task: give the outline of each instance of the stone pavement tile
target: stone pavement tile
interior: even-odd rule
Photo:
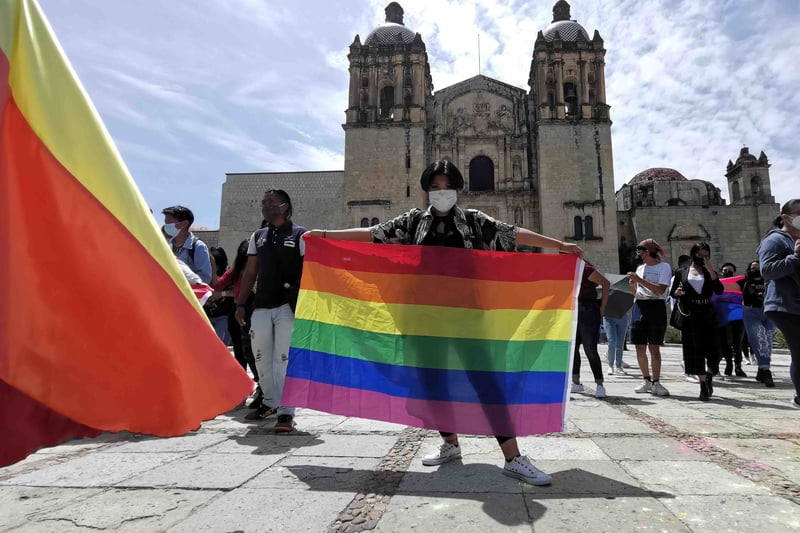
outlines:
[[[727,420],[722,419],[704,418],[700,419],[694,418],[678,418],[671,416],[664,416],[662,421],[671,425],[680,431],[698,435],[722,433],[729,433],[733,434],[744,433],[750,433],[752,430],[743,425]]]
[[[591,439],[581,438],[559,437],[558,438],[530,436],[518,438],[519,448],[522,454],[529,456],[532,461],[549,460],[607,460],[608,458],[605,454]]]
[[[250,533],[273,532],[285,533],[306,532],[318,533],[326,531],[328,525],[334,522],[340,511],[355,497],[352,493],[329,491],[314,491],[290,489],[245,489],[241,488],[229,492],[218,498],[173,528],[169,529],[169,533],[232,532],[238,531]]]
[[[574,421],[576,425],[581,431],[595,433],[614,433],[649,434],[656,433],[656,431],[648,426],[638,421],[632,419],[616,418],[611,418],[607,419],[582,419]]]
[[[416,457],[412,461],[397,490],[399,494],[475,493],[520,493],[518,481],[502,474],[504,460],[500,454],[470,454],[459,460],[455,460],[442,465],[429,467],[421,464],[420,456]]]
[[[406,426],[387,422],[357,418],[347,418],[335,427],[335,431],[350,432],[399,432],[406,428]]]
[[[94,487],[114,485],[126,479],[183,457],[180,453],[127,454],[98,452],[89,455],[83,456],[7,479],[1,482],[0,485],[54,486],[66,487]]]
[[[700,403],[690,405],[688,402],[670,401],[668,397],[665,401],[658,405],[633,405],[637,410],[645,414],[658,418],[663,418],[667,417],[675,419],[707,419],[712,418],[710,414],[698,408]]]
[[[219,453],[265,455],[284,454],[295,449],[307,446],[320,445],[323,441],[313,435],[307,434],[290,434],[282,435],[258,433],[252,433],[245,435],[227,435],[223,441],[200,452],[202,454],[214,454]]]
[[[737,419],[736,423],[754,432],[758,432],[766,434],[787,433],[800,433],[800,419],[782,418],[774,415],[770,418],[754,419]]]
[[[758,531],[771,533],[796,532],[800,529],[800,506],[782,498],[766,495],[752,496],[724,495],[694,496],[679,495],[672,499],[666,499],[661,501],[693,531],[736,532],[753,532]]]
[[[484,532],[530,532],[532,528],[524,500],[521,494],[498,494],[489,491],[481,493],[442,495],[397,495],[392,498],[387,509],[378,523],[376,531],[383,532],[435,532],[439,531]]]
[[[299,456],[330,456],[353,457],[383,457],[397,441],[397,437],[393,436],[369,435],[353,436],[329,434],[321,434],[318,439],[322,441],[319,445],[299,448],[292,455]]]
[[[18,531],[69,531],[70,527],[83,528],[83,530],[110,529],[117,531],[163,531],[187,518],[196,510],[221,493],[214,491],[148,490],[109,490],[59,509],[39,515],[29,522],[27,527]]]
[[[614,408],[610,405],[602,400],[595,399],[591,396],[587,397],[583,395],[573,395],[567,410],[568,419],[572,420],[609,418],[614,419],[621,419],[630,418],[628,415]],[[581,396],[581,398],[576,400],[574,396]]]
[[[154,453],[177,452],[191,452],[200,450],[221,442],[226,439],[226,435],[210,433],[191,433],[183,436],[168,438],[162,438],[144,435],[130,435],[128,441],[104,450],[109,453]]]
[[[593,495],[599,498],[628,497],[654,497],[653,493],[642,488],[639,481],[613,461],[581,460],[560,460],[558,461],[534,461],[534,465],[552,476],[553,480],[552,485],[541,487],[533,486],[519,481],[515,481],[524,492],[535,494],[537,498],[561,498],[567,495],[586,496]]]
[[[619,464],[639,481],[642,487],[651,490],[663,491],[676,495],[706,495],[737,494],[756,495],[769,493],[768,489],[727,471],[718,465],[709,462],[687,461],[623,461]]]
[[[526,503],[534,520],[533,524],[535,531],[554,532],[570,532],[583,533],[595,531],[600,532],[638,532],[642,531],[665,532],[691,532],[661,501],[649,496],[636,497],[594,498],[542,498],[537,495],[527,494]]]
[[[782,439],[768,438],[747,439],[737,438],[717,438],[710,441],[719,447],[730,451],[739,456],[752,458],[774,466],[778,466],[785,461],[800,461],[800,444]]]
[[[262,472],[241,487],[248,489],[301,489],[317,491],[341,491],[356,493],[364,486],[365,481],[372,477],[381,459],[378,458],[332,457],[294,456],[285,459]]]
[[[94,438],[73,439],[60,444],[57,446],[43,448],[37,451],[35,455],[42,455],[68,453],[73,453],[82,451],[98,449],[113,443],[120,442],[131,436],[131,434],[126,432],[118,433],[103,433]]]
[[[648,461],[652,460],[707,461],[706,457],[673,438],[665,437],[598,437],[592,439],[611,459],[620,460]]]
[[[204,454],[179,460],[157,467],[137,476],[130,477],[117,485],[123,487],[163,487],[213,489],[231,489],[241,485],[281,459],[281,454],[244,456],[236,454],[222,454],[208,455]]]
[[[45,512],[65,507],[76,501],[81,501],[100,492],[100,489],[68,489],[48,487],[0,487],[0,531],[5,531],[15,526],[20,526]]]

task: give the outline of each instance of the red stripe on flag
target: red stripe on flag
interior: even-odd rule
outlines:
[[[403,275],[424,275],[466,278],[476,281],[484,280],[517,282],[526,281],[559,280],[573,281],[576,256],[569,254],[536,254],[534,269],[532,254],[483,251],[433,246],[405,246],[379,245],[361,242],[344,241],[306,236],[307,247],[305,260],[338,269],[352,270],[356,264],[358,271]]]

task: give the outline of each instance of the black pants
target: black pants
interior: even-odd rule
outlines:
[[[252,351],[250,333],[250,318],[252,314],[252,306],[245,307],[245,325],[241,327],[232,314],[228,318],[228,327],[232,340],[232,344],[234,351],[234,357],[245,370],[249,366],[256,382],[259,380],[258,372],[256,368],[254,356]]]
[[[501,445],[512,438],[514,437],[495,436],[495,437],[500,445]],[[440,434],[443,438],[447,439],[446,438],[451,436],[455,433],[447,432],[441,432],[440,430]]]
[[[580,376],[581,361],[579,348],[582,344],[588,360],[596,383],[600,384],[604,382],[601,360],[597,348],[599,337],[601,317],[599,301],[590,301],[588,302],[579,302],[578,307],[578,321],[572,372],[573,376]]]
[[[718,328],[719,341],[721,357],[725,359],[727,365],[735,364],[736,367],[741,366],[743,358],[742,349],[742,345],[744,334],[744,325],[742,320],[736,320],[730,322],[724,326]]]

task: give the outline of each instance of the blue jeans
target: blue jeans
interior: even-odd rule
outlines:
[[[627,314],[619,318],[603,317],[604,328],[608,339],[608,350],[607,357],[609,366],[614,366],[618,368],[622,368],[623,358],[623,350],[628,324],[628,316]]]
[[[766,369],[770,368],[771,355],[774,333],[776,326],[765,314],[762,308],[743,306],[743,319],[748,339],[752,352],[755,356],[759,368]]]
[[[791,357],[790,370],[790,377],[794,385],[796,396],[800,397],[800,315],[796,315],[784,312],[774,311],[769,311],[765,314],[780,330],[783,334],[789,348]]]

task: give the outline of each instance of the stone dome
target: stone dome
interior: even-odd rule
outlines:
[[[677,181],[688,181],[686,177],[676,170],[669,168],[650,168],[637,174],[629,181],[629,185],[652,182]]]
[[[388,45],[395,44],[409,44],[414,41],[416,34],[407,28],[402,24],[394,23],[387,23],[378,27],[368,34],[364,42],[365,45],[376,44]]]
[[[562,41],[576,41],[581,34],[585,40],[589,41],[590,37],[582,25],[574,21],[568,20],[561,20],[554,22],[543,31],[543,34],[546,41],[553,41],[556,37],[556,32]]]
[[[405,27],[403,20],[404,14],[403,8],[396,2],[391,2],[385,9],[386,18],[385,24],[374,29],[366,38],[364,42],[365,45],[376,44],[380,45],[409,44],[414,41],[416,34],[412,31]]]

